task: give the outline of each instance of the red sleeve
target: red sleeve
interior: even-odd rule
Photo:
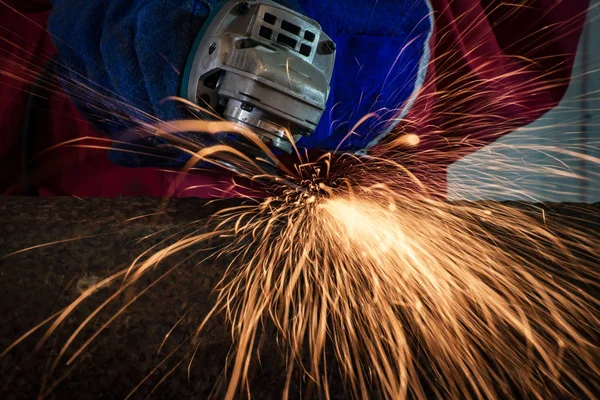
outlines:
[[[49,15],[50,5],[48,1],[9,0],[0,2],[0,126],[2,130],[0,144],[0,195],[19,181],[22,158],[22,148],[21,131],[30,90],[37,72],[54,52],[54,47],[45,30],[46,21]]]
[[[432,54],[425,84],[406,120],[399,128],[400,132],[409,133],[417,132],[421,138],[420,150],[418,158],[420,163],[437,166],[438,172],[460,158],[537,119],[560,102],[568,86],[579,41],[589,4],[589,0],[529,0],[514,2],[498,0],[432,0],[435,22],[435,29],[431,41]]]

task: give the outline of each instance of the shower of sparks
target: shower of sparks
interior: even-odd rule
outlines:
[[[388,160],[369,159],[366,163],[354,156],[344,155],[334,158],[330,156],[296,167],[296,179],[300,188],[279,187],[278,193],[249,205],[222,210],[212,217],[210,232],[190,234],[160,249],[152,247],[125,270],[91,287],[57,317],[44,336],[45,341],[81,303],[102,288],[121,280],[121,287],[79,326],[60,351],[54,367],[64,358],[77,337],[99,312],[171,255],[219,236],[225,240],[212,256],[233,259],[218,288],[217,303],[196,332],[199,336],[208,321],[218,313],[224,313],[230,323],[234,349],[227,365],[227,399],[237,398],[243,388],[250,394],[249,369],[258,360],[256,350],[263,327],[270,324],[275,327],[287,362],[287,382],[281,397],[288,398],[291,383],[299,370],[328,397],[330,368],[336,365],[354,397],[411,398],[424,399],[433,392],[438,398],[504,398],[522,395],[545,398],[573,393],[593,399],[600,373],[600,353],[597,347],[597,300],[581,288],[598,288],[599,271],[584,267],[575,251],[598,252],[599,238],[550,219],[543,223],[524,212],[498,203],[447,203],[418,190],[420,183],[405,168]],[[124,305],[66,360],[71,364],[115,318],[157,282],[180,266],[176,264]],[[414,181],[411,190],[398,190],[396,182]]]
[[[235,230],[226,251],[239,256],[229,268],[230,279],[221,287],[219,302],[231,320],[236,349],[231,372],[228,398],[234,398],[238,382],[245,383],[255,343],[264,319],[273,321],[287,347],[288,379],[307,351],[311,362],[301,367],[327,393],[326,344],[330,337],[337,363],[356,398],[366,398],[377,392],[384,398],[426,398],[426,388],[436,388],[437,398],[499,398],[521,393],[545,398],[554,390],[576,386],[591,398],[594,391],[573,374],[567,365],[586,365],[591,375],[599,374],[594,329],[599,324],[583,304],[594,301],[570,289],[569,279],[597,281],[596,273],[578,269],[577,262],[554,235],[527,216],[500,204],[491,209],[452,205],[393,193],[380,184],[351,186],[328,193],[289,193],[228,217]],[[513,252],[517,242],[535,263]],[[538,268],[542,259],[547,269]]]
[[[266,324],[275,327],[287,365],[283,398],[290,396],[290,385],[299,373],[318,387],[323,396],[329,399],[329,378],[332,368],[339,370],[350,393],[357,398],[424,399],[433,394],[438,398],[557,398],[570,394],[593,399],[600,389],[600,352],[598,348],[598,301],[592,295],[600,283],[600,271],[585,264],[578,253],[597,254],[600,244],[598,236],[550,218],[542,221],[528,213],[500,203],[450,203],[442,200],[446,190],[431,177],[455,160],[519,126],[519,121],[504,117],[507,110],[560,81],[528,81],[529,86],[490,101],[490,86],[528,74],[524,67],[499,78],[479,80],[467,74],[454,81],[452,93],[437,93],[435,85],[425,87],[416,104],[442,98],[426,121],[409,114],[393,135],[367,157],[344,154],[325,154],[313,160],[295,148],[297,161],[293,167],[280,161],[251,131],[223,121],[157,121],[147,114],[141,117],[134,135],[157,136],[191,157],[180,176],[185,176],[201,162],[229,168],[265,196],[248,204],[216,212],[209,224],[183,236],[174,235],[140,255],[128,268],[86,289],[73,304],[46,322],[51,324],[41,340],[46,341],[79,305],[110,285],[121,284],[75,331],[60,351],[53,368],[63,361],[71,364],[101,332],[143,294],[180,265],[170,266],[158,279],[133,296],[79,348],[71,347],[86,326],[107,306],[172,255],[219,237],[225,240],[210,257],[232,260],[217,289],[217,303],[195,333],[200,336],[210,319],[222,312],[229,320],[233,342],[232,353],[224,367],[227,376],[225,398],[234,399],[243,393],[250,394],[249,371],[257,359],[258,338]],[[479,196],[485,198],[494,193],[537,200],[528,190],[527,175],[539,172],[559,178],[590,179],[565,164],[518,164],[493,152],[484,164],[469,166],[478,172]],[[578,159],[597,166],[600,160],[587,153],[599,143],[578,145],[575,135],[566,131],[561,144],[503,145],[511,149],[532,151],[551,160]],[[225,144],[199,148],[196,142],[178,133],[196,131],[208,135],[226,131],[236,133],[265,157],[259,161]],[[81,78],[82,82],[64,82],[91,104],[106,96]],[[58,145],[106,149],[108,140],[83,138]],[[100,103],[114,105],[109,111],[119,115],[132,106],[111,96]],[[10,75],[30,81],[36,76],[22,63]],[[453,127],[488,133],[483,140],[455,134]],[[466,177],[451,195],[457,198],[473,187]],[[438,55],[452,72],[452,52]],[[430,162],[431,176],[413,174]],[[498,181],[495,172],[510,170],[509,177]],[[46,82],[50,89],[58,89],[58,82]],[[492,66],[489,60],[476,73]],[[534,66],[535,61],[519,60]]]

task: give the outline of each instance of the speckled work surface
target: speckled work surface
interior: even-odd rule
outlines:
[[[66,357],[50,376],[52,362],[71,333],[109,293],[101,293],[78,309],[66,323],[39,351],[33,351],[43,332],[31,335],[0,361],[0,399],[32,399],[44,392],[49,399],[122,399],[148,375],[147,380],[133,397],[167,399],[206,398],[218,380],[230,345],[229,333],[221,317],[217,317],[195,344],[187,342],[175,350],[194,330],[213,304],[214,296],[212,290],[223,274],[226,260],[197,263],[207,255],[194,248],[173,257],[141,283],[138,289],[187,257],[193,256],[150,290],[120,316],[70,365],[65,365]],[[129,220],[156,212],[161,200],[138,198],[100,199],[57,198],[53,199],[0,197],[0,310],[2,318],[0,325],[0,352],[27,331],[74,300],[90,283],[124,268],[140,253],[188,224],[201,228],[205,218],[226,204],[191,199],[170,201],[165,214]],[[271,399],[281,393],[284,371],[275,346],[266,334],[260,365],[252,370],[252,398]],[[547,206],[547,214],[570,221],[580,218],[580,224],[593,227],[594,221],[589,220],[589,211],[600,213],[600,205],[571,206],[556,204]],[[137,291],[122,296],[86,328],[67,352],[68,357],[132,296],[137,295]],[[165,374],[177,364],[196,344],[200,344],[188,379],[188,361],[183,361],[157,389],[152,391]],[[5,258],[7,254],[29,247],[72,238],[80,239],[37,248]],[[181,318],[181,323],[172,331],[158,356],[157,351],[169,331]],[[335,398],[345,398],[338,382],[334,382]],[[154,368],[172,351],[174,356],[153,372]],[[141,242],[137,239],[158,233]],[[593,263],[594,253],[585,256]]]

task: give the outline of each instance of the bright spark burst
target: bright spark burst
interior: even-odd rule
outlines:
[[[228,364],[227,399],[238,398],[243,387],[250,396],[249,371],[256,359],[256,350],[263,327],[272,324],[277,330],[287,364],[287,378],[282,398],[287,398],[296,370],[317,385],[326,398],[330,397],[328,379],[333,364],[340,370],[353,397],[410,398],[425,399],[431,392],[440,398],[502,398],[520,396],[543,398],[577,392],[594,399],[598,381],[583,376],[572,368],[585,365],[587,377],[600,377],[600,354],[596,341],[599,324],[597,317],[598,301],[581,287],[598,288],[599,271],[583,267],[573,249],[595,253],[600,246],[598,238],[550,219],[542,223],[526,213],[499,203],[450,203],[434,199],[419,190],[397,190],[396,182],[415,180],[409,187],[419,187],[419,181],[405,168],[388,160],[329,155],[295,167],[296,189],[281,185],[277,195],[243,206],[223,210],[213,215],[212,231],[177,239],[160,251],[154,247],[138,257],[130,267],[87,289],[73,304],[58,315],[42,339],[46,340],[77,306],[104,287],[122,279],[121,287],[81,324],[65,344],[54,364],[55,368],[79,334],[99,312],[172,254],[219,236],[227,241],[213,256],[233,259],[217,290],[219,294],[215,305],[195,334],[199,335],[213,315],[224,312],[231,326],[233,352]],[[128,302],[68,359],[69,364],[124,310],[163,277],[177,268],[177,264]],[[229,152],[226,148],[215,152],[199,151],[209,157]]]
[[[383,398],[426,398],[428,389],[441,398],[503,398],[521,395],[547,398],[552,393],[567,393],[574,388],[592,399],[594,390],[567,366],[586,365],[591,376],[600,376],[599,353],[594,340],[598,323],[588,307],[596,307],[595,301],[572,288],[572,281],[598,282],[597,272],[579,268],[577,260],[556,235],[525,214],[507,206],[496,205],[491,209],[468,205],[454,205],[389,190],[385,185],[349,185],[347,181],[326,193],[293,192],[241,210],[224,212],[221,228],[233,224],[232,243],[223,251],[237,256],[223,282],[215,310],[225,309],[231,323],[235,347],[227,398],[235,398],[239,384],[246,385],[260,328],[269,319],[277,328],[286,350],[288,381],[282,398],[287,398],[294,367],[299,367],[328,395],[327,344],[330,339],[336,362],[355,398],[369,398],[378,393]],[[527,249],[529,259],[512,252],[516,248]],[[594,246],[598,244],[585,238],[579,245]],[[307,353],[311,363],[301,364]]]

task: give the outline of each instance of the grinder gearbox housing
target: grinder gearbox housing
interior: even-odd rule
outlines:
[[[288,152],[292,151],[292,141],[297,141],[302,135],[310,135],[316,128],[326,107],[335,60],[335,44],[316,21],[272,1],[267,0],[242,2],[234,0],[225,2],[214,10],[195,42],[184,76],[182,88],[182,97],[201,106],[210,108],[226,120],[236,123],[251,129],[269,146]]]

